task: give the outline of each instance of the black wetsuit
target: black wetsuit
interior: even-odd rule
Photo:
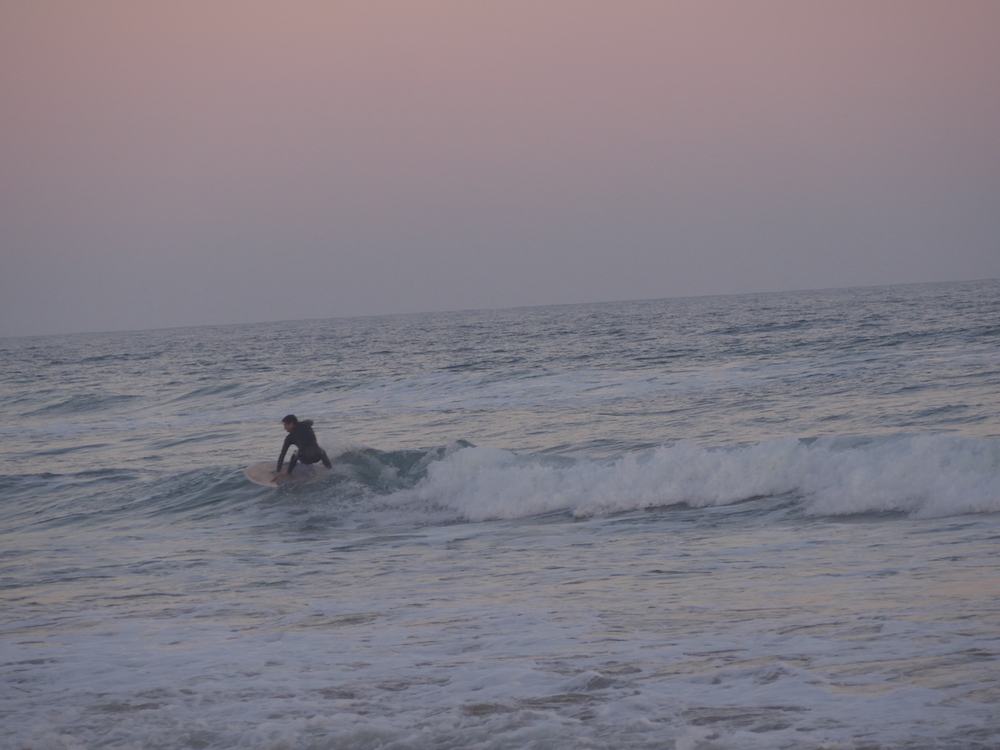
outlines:
[[[325,467],[330,468],[331,464],[325,452],[318,444],[317,439],[312,429],[313,420],[304,420],[296,423],[286,436],[277,465],[277,471],[281,471],[285,455],[291,445],[295,445],[298,450],[292,454],[288,469],[290,474],[299,460],[306,465],[322,461]]]

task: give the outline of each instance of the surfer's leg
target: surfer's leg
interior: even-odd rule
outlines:
[[[293,471],[298,462],[299,458],[297,450],[293,453],[289,462],[288,471],[289,475]]]
[[[327,468],[332,468],[332,464],[329,459],[325,451],[317,446],[316,450],[298,451],[298,461],[304,464],[310,465],[320,462]]]

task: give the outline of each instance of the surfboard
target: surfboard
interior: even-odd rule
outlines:
[[[251,481],[257,484],[270,487],[289,486],[294,486],[313,483],[326,477],[330,472],[322,463],[308,464],[297,463],[291,477],[275,476],[275,461],[270,461],[253,464],[245,469],[245,476]]]

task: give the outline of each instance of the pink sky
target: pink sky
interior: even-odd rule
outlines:
[[[276,2],[11,0],[0,5],[0,335],[114,329],[995,277],[1000,273],[1000,3],[905,0],[743,2],[581,1]]]

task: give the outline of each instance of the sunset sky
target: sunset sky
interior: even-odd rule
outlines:
[[[4,0],[0,5],[0,336],[41,334],[1000,277],[1000,1],[941,0],[604,0],[273,0]]]

